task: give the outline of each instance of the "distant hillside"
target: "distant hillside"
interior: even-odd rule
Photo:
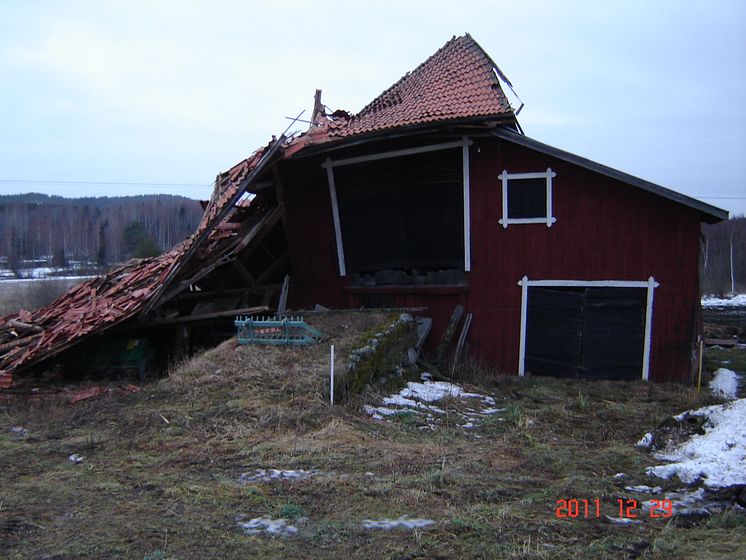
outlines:
[[[147,256],[167,250],[193,233],[202,215],[202,208],[197,201],[184,197],[169,195],[149,195],[139,196],[67,198],[36,193],[0,196],[0,262],[7,263],[9,268],[16,268],[24,261],[47,261],[50,266],[63,266],[72,261],[104,267],[134,256]]]

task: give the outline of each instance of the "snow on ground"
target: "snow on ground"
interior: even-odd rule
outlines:
[[[252,535],[265,534],[275,536],[290,536],[298,533],[298,528],[290,524],[291,520],[283,518],[274,519],[270,517],[266,516],[251,519],[247,521],[243,521],[243,517],[239,516],[237,520],[239,526],[245,534]],[[305,521],[305,518],[298,518],[298,521]]]
[[[709,386],[713,394],[716,396],[728,399],[737,399],[738,383],[738,376],[732,371],[725,368],[719,368],[714,374],[713,379],[709,382]]]
[[[746,399],[739,399],[725,404],[705,407],[678,415],[675,419],[682,420],[686,415],[705,416],[707,420],[703,427],[706,432],[702,435],[693,435],[689,440],[654,454],[655,459],[669,461],[669,463],[646,468],[648,474],[667,479],[675,475],[686,484],[694,484],[701,479],[705,487],[719,488],[746,483],[746,432],[743,428],[746,423]]]
[[[702,306],[707,308],[714,307],[746,307],[746,294],[739,294],[731,298],[719,298],[712,296],[707,296],[703,297],[701,302]]]
[[[642,521],[638,519],[629,518],[625,517],[613,517],[606,514],[606,519],[613,524],[624,525],[640,524]]]
[[[29,435],[28,429],[18,426],[13,427],[9,428],[10,433],[14,435],[17,439],[26,439]]]
[[[254,471],[241,474],[238,481],[243,484],[247,484],[255,482],[264,482],[274,480],[303,480],[321,474],[317,471],[297,470],[263,469],[257,469]]]
[[[643,448],[648,448],[652,445],[654,437],[651,432],[646,432],[641,438],[635,445],[636,447]]]
[[[662,488],[658,486],[652,487],[645,485],[638,485],[634,486],[626,486],[625,489],[626,491],[640,493],[646,493],[657,494],[661,492]]]
[[[495,407],[495,399],[491,396],[468,392],[458,385],[447,382],[436,382],[426,381],[422,383],[408,382],[406,387],[396,394],[384,398],[382,406],[375,407],[370,405],[364,405],[364,411],[378,421],[388,417],[404,414],[423,414],[428,421],[429,425],[439,417],[447,414],[461,418],[456,424],[465,429],[475,428],[484,417],[504,411],[506,409]],[[447,398],[457,399],[463,407],[456,412],[449,410],[448,412],[442,408],[433,404]]]
[[[435,524],[435,521],[428,519],[410,518],[407,516],[402,516],[394,520],[389,519],[373,520],[366,519],[362,523],[363,528],[368,529],[377,529],[388,530],[400,528],[410,529],[421,528]]]

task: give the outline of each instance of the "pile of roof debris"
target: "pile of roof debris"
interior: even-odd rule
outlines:
[[[266,310],[271,297],[279,292],[282,278],[289,271],[286,250],[267,265],[266,253],[275,254],[263,246],[272,243],[282,245],[284,240],[277,241],[276,226],[282,216],[282,206],[267,196],[246,197],[245,193],[278,154],[285,141],[284,136],[217,177],[213,195],[206,207],[202,221],[193,235],[163,255],[147,259],[134,259],[97,278],[81,283],[52,303],[33,312],[23,310],[0,319],[0,388],[6,389],[12,387],[14,374],[45,362],[94,335],[106,332],[125,332],[156,327],[174,329],[221,317],[234,317],[237,313],[250,314]],[[257,251],[264,247],[260,264],[255,263]],[[234,281],[237,274],[242,278],[241,282]]]

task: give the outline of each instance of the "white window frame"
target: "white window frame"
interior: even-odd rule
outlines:
[[[465,136],[460,140],[438,144],[422,146],[367,155],[334,160],[327,158],[322,165],[327,173],[329,192],[331,202],[339,270],[339,275],[344,278],[347,274],[334,173],[333,168],[383,159],[392,158],[461,147],[462,151],[463,170],[462,175],[463,184],[464,256],[464,271],[469,272],[471,268],[470,198],[470,145],[474,142]]]
[[[502,183],[502,217],[498,222],[505,228],[512,224],[537,224],[544,223],[548,228],[557,221],[553,214],[552,199],[553,179],[557,175],[550,167],[544,172],[518,173],[509,173],[505,169],[498,177]],[[510,218],[508,215],[508,182],[511,180],[521,180],[524,179],[546,179],[546,211],[545,216],[532,218]]]
[[[518,375],[522,377],[525,376],[525,363],[528,293],[528,288],[536,286],[542,287],[596,287],[643,288],[647,290],[642,362],[641,379],[645,381],[649,381],[649,373],[652,330],[654,291],[659,285],[651,275],[647,281],[617,281],[613,280],[591,281],[567,280],[530,280],[525,275],[518,283],[522,288]]]

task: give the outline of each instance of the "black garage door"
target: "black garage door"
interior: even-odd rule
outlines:
[[[647,290],[643,288],[622,288],[590,287],[586,288],[536,287],[528,288],[527,302],[525,371],[530,373],[548,376],[601,379],[640,379],[642,370]]]

